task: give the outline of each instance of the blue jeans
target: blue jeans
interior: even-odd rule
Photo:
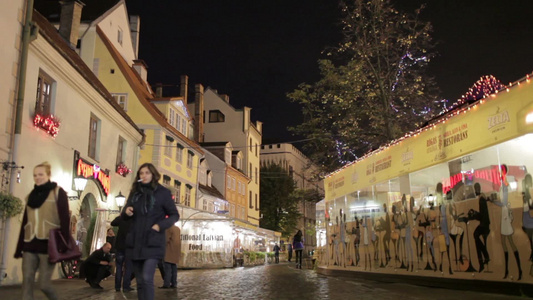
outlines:
[[[133,265],[131,259],[127,259],[124,252],[116,252],[116,264],[115,285],[115,289],[120,290],[122,285],[123,290],[131,289],[131,278],[133,270]]]
[[[164,265],[165,274],[164,278],[164,282],[163,286],[167,287],[174,286],[172,287],[177,287],[177,265],[172,263],[165,262]]]
[[[155,291],[154,288],[154,275],[159,259],[154,259],[150,259],[142,260],[133,260],[133,265],[137,283],[137,288],[138,300],[153,300]]]

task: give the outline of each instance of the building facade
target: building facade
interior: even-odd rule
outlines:
[[[207,88],[202,94],[202,101],[189,104],[190,111],[195,111],[197,107],[201,107],[202,114],[194,117],[203,125],[199,130],[198,135],[202,137],[204,142],[217,142],[228,141],[232,143],[234,149],[242,152],[242,170],[246,177],[251,179],[248,185],[248,194],[246,195],[247,205],[247,221],[255,225],[259,226],[260,211],[259,186],[259,170],[260,166],[259,159],[259,150],[262,140],[262,123],[258,121],[254,123],[251,120],[251,108],[236,109],[230,105],[228,95],[219,95],[215,89]]]
[[[303,190],[316,190],[320,195],[324,195],[323,181],[318,179],[318,173],[317,169],[307,157],[299,150],[291,144],[284,143],[282,144],[276,144],[262,145],[260,154],[261,166],[267,166],[272,164],[276,164],[280,166],[292,177],[296,184],[296,189]],[[304,233],[305,245],[305,252],[311,251],[316,248],[317,244],[316,225],[316,203],[302,199],[299,203],[299,211],[302,216],[299,221],[297,226]]]
[[[72,41],[77,41],[77,23],[81,14],[81,5],[77,2],[65,2],[62,9],[66,17],[62,19],[59,32],[42,14],[32,10],[32,21],[38,28],[27,45],[22,45],[28,52],[25,71],[20,73],[25,81],[23,104],[20,108],[20,129],[17,140],[9,150],[11,157],[17,157],[16,164],[23,166],[16,181],[10,182],[9,190],[23,200],[33,187],[33,166],[47,160],[52,166],[52,179],[68,193],[72,232],[85,256],[105,239],[105,227],[94,226],[94,234],[89,235],[87,231],[91,223],[102,217],[106,218],[118,209],[116,197],[131,187],[132,178],[129,169],[137,167],[139,148],[144,142],[144,136],[142,132],[115,101],[109,92],[80,58]],[[6,276],[2,276],[2,284],[14,284],[20,281],[20,260],[11,259],[16,247],[22,214],[7,221],[3,238],[2,270]],[[73,183],[78,178],[85,179],[85,187],[77,186]],[[9,111],[8,102],[4,102],[2,111]]]

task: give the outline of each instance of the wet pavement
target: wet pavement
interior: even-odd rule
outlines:
[[[386,283],[354,278],[325,276],[308,269],[295,269],[294,264],[284,263],[244,268],[204,270],[178,270],[178,289],[156,289],[156,299],[290,299],[380,299],[477,299],[490,300],[505,299],[510,300],[523,298],[515,296],[470,292],[456,290],[424,287],[398,283]],[[54,281],[54,285],[59,294],[61,299],[75,300],[79,299],[94,300],[138,299],[135,291],[124,293],[114,291],[114,278],[110,277],[101,283],[105,290],[96,290],[89,287],[83,280],[75,279],[63,279]],[[0,287],[0,300],[21,299],[20,285]],[[35,290],[35,300],[47,299],[41,291]],[[163,284],[158,271],[155,277],[157,287]]]

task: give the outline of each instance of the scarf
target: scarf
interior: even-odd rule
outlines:
[[[49,181],[42,185],[34,185],[34,188],[30,193],[28,197],[28,201],[27,205],[30,207],[35,209],[40,207],[45,201],[49,194],[51,190],[55,189],[57,187],[57,183]]]
[[[152,183],[147,184],[139,183],[139,187],[138,191],[139,195],[136,200],[135,198],[134,201],[135,203],[137,199],[142,201],[143,209],[142,214],[146,214],[153,208],[155,201],[154,194],[153,196],[154,191],[154,187],[150,184]]]

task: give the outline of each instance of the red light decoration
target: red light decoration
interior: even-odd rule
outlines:
[[[129,174],[132,173],[132,170],[129,168],[123,163],[122,163],[118,165],[117,164],[116,171],[117,173],[122,176],[125,177]]]
[[[52,115],[45,116],[38,114],[36,114],[34,118],[34,126],[45,131],[54,138],[56,137],[59,132],[59,130],[60,122],[58,118]]]

